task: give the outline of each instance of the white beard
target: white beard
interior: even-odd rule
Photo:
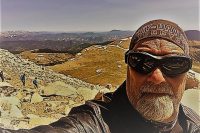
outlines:
[[[165,120],[171,116],[173,116],[172,115],[174,111],[173,100],[167,95],[158,96],[149,94],[144,94],[137,103],[136,108],[137,111],[145,118],[149,120],[151,120],[161,122]]]

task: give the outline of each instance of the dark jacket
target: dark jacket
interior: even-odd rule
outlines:
[[[84,105],[77,107],[72,108],[72,109],[67,117],[64,117],[57,121],[49,125],[41,126],[34,128],[30,130],[21,130],[15,131],[5,130],[13,133],[15,132],[28,133],[111,133],[154,133],[200,133],[200,117],[196,113],[186,106],[180,105],[179,116],[178,114],[178,119],[172,122],[167,124],[149,121],[143,118],[131,105],[128,100],[125,89],[125,82],[113,93],[108,93],[103,95],[102,99],[98,100],[87,101]],[[8,133],[10,132],[5,132]]]

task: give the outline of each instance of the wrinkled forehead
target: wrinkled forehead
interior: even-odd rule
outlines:
[[[184,53],[184,52],[180,47],[173,43],[163,39],[147,39],[147,40],[140,42],[139,42],[134,46],[133,50],[140,51],[144,51],[154,53],[156,51],[161,54],[178,54],[183,55]]]

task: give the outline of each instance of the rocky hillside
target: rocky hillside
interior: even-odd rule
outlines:
[[[100,91],[106,91],[106,89],[102,87],[97,85],[93,85],[71,77],[56,73],[49,69],[43,66],[39,66],[34,63],[16,56],[12,54],[6,50],[0,49],[0,57],[1,59],[0,64],[0,68],[4,73],[5,81],[0,83],[0,126],[8,128],[28,128],[43,124],[47,124],[56,120],[63,116],[68,114],[69,110],[73,107],[84,103],[84,101],[90,99],[94,98],[96,94]],[[19,78],[19,74],[26,73],[26,84],[27,85],[23,86]],[[37,76],[39,88],[35,88],[32,83],[32,80]]]

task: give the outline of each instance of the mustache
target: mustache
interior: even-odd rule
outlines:
[[[148,93],[164,94],[167,94],[171,96],[174,95],[173,90],[172,92],[173,88],[170,84],[166,82],[162,82],[159,84],[155,84],[151,82],[147,81],[149,82],[145,82],[143,86],[141,86],[140,90],[141,94]]]

